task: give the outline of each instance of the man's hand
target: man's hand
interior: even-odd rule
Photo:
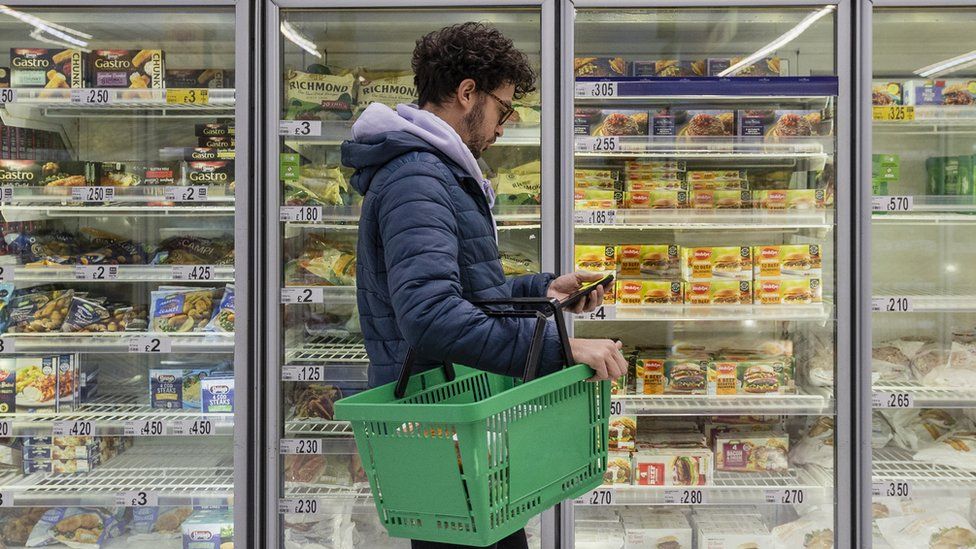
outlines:
[[[607,339],[587,339],[571,338],[570,344],[574,359],[579,363],[587,364],[597,373],[588,381],[599,381],[618,378],[627,372],[627,363],[621,352],[622,343]]]
[[[606,276],[601,273],[586,271],[576,271],[576,272],[560,276],[552,281],[547,291],[547,297],[563,300],[581,287],[584,283],[597,281]],[[592,311],[602,304],[605,292],[604,286],[599,286],[570,309],[569,312],[578,313]]]

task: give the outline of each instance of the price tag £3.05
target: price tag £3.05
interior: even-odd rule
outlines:
[[[617,82],[577,82],[574,89],[576,98],[610,98],[618,96]]]

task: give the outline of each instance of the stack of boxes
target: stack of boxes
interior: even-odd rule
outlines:
[[[23,474],[43,473],[58,474],[80,474],[87,473],[123,452],[132,445],[132,437],[86,436],[49,436],[45,437],[24,437],[23,442]]]

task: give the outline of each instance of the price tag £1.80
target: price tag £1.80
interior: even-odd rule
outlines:
[[[284,222],[313,223],[321,223],[323,219],[323,208],[320,206],[281,206],[279,214],[279,221]]]

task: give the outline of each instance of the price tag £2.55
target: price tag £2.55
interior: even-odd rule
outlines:
[[[577,137],[575,140],[575,151],[579,153],[613,153],[621,151],[621,142],[619,137]]]

